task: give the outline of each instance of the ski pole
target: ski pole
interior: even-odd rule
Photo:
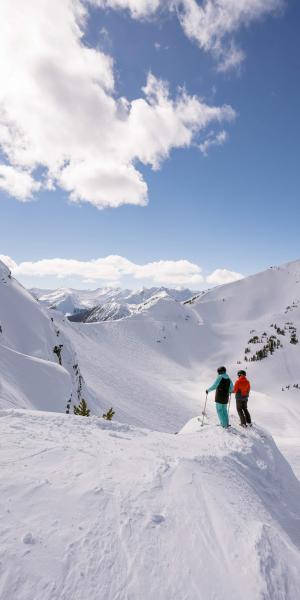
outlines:
[[[206,393],[206,397],[205,401],[204,410],[202,412],[202,420],[201,427],[205,426],[204,425],[204,418],[206,414],[206,408],[208,396],[208,393]]]

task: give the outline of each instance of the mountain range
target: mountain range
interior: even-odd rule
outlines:
[[[163,289],[134,292],[115,290],[80,292],[74,290],[28,291],[13,278],[8,268],[0,262],[0,411],[2,484],[1,502],[7,525],[2,533],[1,564],[6,566],[0,577],[0,596],[8,600],[89,598],[147,600],[177,598],[181,600],[234,599],[295,600],[299,589],[300,527],[300,385],[299,356],[300,304],[300,261],[296,261],[202,293]],[[233,399],[230,408],[231,432],[222,431],[218,425],[212,394],[201,427],[206,388],[213,382],[218,366],[225,365],[233,381],[240,368],[245,369],[252,385],[249,407],[254,423],[253,430],[239,430]],[[89,419],[71,414],[82,397],[87,401],[92,415]],[[88,310],[88,319],[73,322],[67,317]],[[111,423],[100,417],[112,406],[116,414]],[[127,313],[108,313],[112,305],[130,307]]]

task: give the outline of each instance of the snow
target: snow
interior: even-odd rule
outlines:
[[[102,305],[98,306],[90,311],[83,320],[88,323],[90,322],[94,322],[112,320],[119,320],[126,317],[130,316],[131,312],[127,304],[121,304],[117,302],[109,302]]]
[[[44,290],[37,288],[31,289],[32,294],[43,304],[49,307],[54,308],[66,315],[72,315],[84,310],[90,310],[98,308],[99,312],[99,320],[106,320],[106,318],[102,319],[101,310],[104,310],[104,314],[110,310],[109,307],[116,305],[123,307],[123,312],[128,313],[119,317],[120,318],[135,311],[135,306],[142,304],[153,297],[159,296],[167,296],[177,301],[185,301],[193,296],[193,292],[188,289],[174,289],[162,287],[154,287],[152,288],[143,288],[137,291],[125,290],[118,288],[99,288],[95,290],[78,290],[65,288],[54,290]]]
[[[291,329],[300,332],[300,261],[203,293],[184,303],[163,289],[134,293],[127,318],[91,323],[70,323],[60,310],[50,310],[15,281],[6,267],[0,262],[0,416],[1,514],[5,516],[0,533],[0,598],[6,600],[84,600],[172,600],[296,600],[300,584],[300,487],[300,403],[299,344],[290,344]],[[203,428],[197,417],[203,409],[206,388],[215,378],[217,366],[225,364],[232,379],[239,368],[246,368],[252,387],[249,406],[254,422],[254,429],[240,430],[233,400],[230,409],[231,431],[218,427],[213,394],[209,396]],[[76,403],[84,396],[94,416],[114,407],[116,420],[109,422],[95,416],[84,418],[63,414]],[[274,334],[280,345],[262,361],[245,362],[245,348],[250,347],[249,359]],[[52,349],[61,346],[61,365]],[[256,335],[260,341],[256,344],[248,341]],[[119,305],[112,295],[107,302]]]
[[[103,410],[112,406],[116,409],[118,419],[125,422],[162,431],[175,431],[197,412],[199,396],[199,382],[197,378],[198,358],[204,357],[206,348],[200,346],[201,332],[197,319],[192,313],[179,303],[164,299],[147,311],[142,311],[129,319],[120,321],[88,324],[74,323],[61,325],[64,336],[69,337],[78,355],[78,360],[90,394],[90,405],[94,413],[101,414]]]
[[[70,397],[77,399],[78,375],[74,373],[73,365],[78,363],[76,352],[68,339],[64,337],[59,327],[59,320],[56,316],[56,326],[47,309],[40,305],[27,290],[22,287],[11,275],[6,266],[0,262],[0,407],[7,407],[36,408],[41,410],[65,412],[67,403]],[[62,346],[63,365],[58,365],[58,359],[53,350],[58,344]]]
[[[121,290],[118,288],[101,288],[94,290],[78,290],[65,288],[54,290],[44,290],[37,288],[33,288],[31,291],[34,296],[43,304],[49,307],[55,308],[65,314],[72,314],[79,310],[86,309],[91,309],[100,304],[113,301],[121,296],[126,295],[126,290]]]
[[[97,419],[27,411],[2,410],[0,420],[2,481],[0,503],[6,522],[1,531],[0,570],[0,597],[6,600],[28,600],[34,598],[69,600],[89,599],[160,600],[175,598],[179,600],[216,600],[233,599],[296,600],[299,591],[300,505],[300,484],[268,434],[259,428],[246,434],[232,433],[208,425],[203,428],[195,421],[189,424],[189,433],[177,435],[150,431]]]
[[[0,395],[2,406],[30,408],[34,407],[43,410],[48,410],[59,411],[65,408],[66,402],[71,393],[71,383],[69,373],[62,367],[46,360],[35,358],[0,345],[0,362],[1,366]]]
[[[286,322],[292,322],[299,333],[300,327],[300,260],[227,285],[218,287],[196,296],[193,300],[183,303],[178,300],[182,292],[174,299],[170,290],[155,288],[134,293],[123,291],[124,296],[138,303],[130,305],[132,313],[124,319],[95,323],[69,323],[59,311],[48,310],[44,304],[37,303],[27,291],[7,275],[8,271],[4,265],[6,283],[0,283],[0,325],[3,321],[3,332],[0,336],[0,344],[20,353],[46,361],[45,370],[51,361],[58,368],[52,389],[46,377],[45,386],[32,385],[24,395],[22,371],[12,361],[8,383],[7,366],[2,371],[0,399],[0,406],[32,407],[64,412],[72,389],[72,405],[77,402],[76,389],[79,383],[74,380],[73,365],[78,363],[85,383],[84,395],[94,414],[100,415],[112,405],[119,420],[138,426],[171,432],[177,431],[199,411],[204,399],[204,390],[214,381],[217,366],[225,364],[233,380],[238,368],[246,368],[252,384],[252,392],[249,406],[255,421],[267,427],[300,477],[300,389],[292,387],[300,384],[299,361],[299,345],[291,345],[287,331],[285,336],[278,336],[283,346],[271,356],[259,362],[244,362],[244,349],[249,345],[252,353],[262,346],[247,344],[254,331],[260,336],[266,331],[269,336],[275,333],[272,323],[284,328]],[[61,368],[52,352],[56,343],[63,343]],[[104,293],[112,299],[112,294],[121,294],[120,290],[94,290],[94,297]],[[215,411],[212,395],[209,400],[208,411],[212,417]],[[91,300],[93,292],[81,291],[82,296]],[[67,291],[57,290],[51,294],[58,297]],[[72,382],[66,384],[66,370]],[[12,385],[13,393],[7,391]]]
[[[285,336],[277,336],[283,346],[263,360],[255,362],[244,362],[245,349],[254,329],[260,336],[266,331],[269,336],[276,333],[270,325],[275,324],[281,327],[291,321],[300,332],[300,261],[278,268],[274,268],[244,280],[216,288],[200,295],[191,303],[176,302],[169,297],[159,295],[148,300],[129,318],[115,322],[85,324],[77,323],[63,332],[72,340],[89,392],[92,409],[96,414],[110,406],[114,407],[118,419],[135,425],[171,432],[177,431],[198,412],[204,400],[204,391],[215,378],[217,365],[225,364],[233,381],[239,368],[245,368],[252,383],[252,391],[249,407],[255,421],[267,427],[299,476],[300,470],[300,389],[292,387],[300,383],[299,358],[300,345],[291,345],[288,330]],[[215,412],[213,396],[209,396],[208,411],[211,417]],[[263,345],[254,343],[251,347],[251,355]]]

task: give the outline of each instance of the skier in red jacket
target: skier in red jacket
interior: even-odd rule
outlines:
[[[238,372],[238,378],[234,386],[233,393],[235,393],[236,399],[236,407],[241,421],[240,425],[243,427],[252,426],[251,417],[247,407],[248,400],[251,387],[250,383],[246,377],[246,373],[243,369]]]

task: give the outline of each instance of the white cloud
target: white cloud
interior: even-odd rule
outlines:
[[[269,14],[275,13],[285,5],[285,0],[201,0],[145,0],[88,0],[92,3],[101,7],[116,9],[129,9],[133,18],[145,18],[155,14],[159,8],[176,12],[186,36],[195,41],[204,50],[212,53],[218,63],[219,70],[224,71],[238,67],[244,58],[244,52],[236,46],[233,36],[240,28]]]
[[[227,70],[240,64],[244,57],[243,52],[236,46],[232,35],[242,27],[269,14],[274,12],[283,7],[285,0],[205,0],[200,4],[195,0],[171,0],[171,5],[177,10],[182,27],[188,37],[195,40],[201,48],[212,53],[218,61],[221,70]]]
[[[197,142],[197,136],[213,123],[220,124],[235,117],[233,108],[208,106],[200,97],[189,96],[185,90],[179,90],[175,99],[170,96],[168,85],[150,73],[141,97],[130,102],[123,98],[117,98],[114,82],[114,67],[112,59],[101,51],[85,46],[83,38],[87,13],[87,4],[81,0],[26,0],[26,11],[22,0],[2,0],[0,4],[0,22],[6,24],[2,28],[0,39],[0,65],[0,148],[9,164],[2,166],[2,188],[20,200],[29,199],[40,186],[49,189],[59,186],[69,193],[71,201],[89,202],[99,208],[124,204],[146,205],[148,197],[147,185],[138,169],[138,161],[157,169],[173,148],[189,146]],[[101,6],[128,7],[136,17],[148,14],[159,6],[159,1],[101,2]]]
[[[207,275],[206,281],[211,284],[216,285],[221,285],[226,284],[237,281],[243,278],[244,277],[242,274],[224,269],[216,269],[215,271],[208,276]]]
[[[193,288],[201,287],[205,280],[202,274],[202,268],[198,265],[187,260],[162,260],[141,264],[136,263],[118,255],[110,255],[106,257],[87,261],[57,258],[34,261],[25,261],[18,264],[10,257],[6,255],[0,255],[0,260],[6,264],[16,277],[44,278],[75,279],[84,284],[99,284],[113,286],[122,284],[122,279],[128,277],[147,284],[174,286],[189,286]],[[217,269],[206,278],[206,282],[215,285],[220,285],[237,281],[243,278],[242,274],[225,269]]]
[[[228,137],[227,131],[223,130],[222,131],[215,135],[214,133],[210,134],[199,146],[200,150],[206,157],[208,153],[208,151],[212,146],[220,146],[224,144]]]
[[[1,189],[21,201],[25,202],[31,199],[34,193],[40,189],[40,183],[35,181],[34,179],[28,171],[16,168],[12,166],[4,164],[0,164],[0,191]]]
[[[102,8],[121,9],[126,9],[130,11],[133,18],[143,18],[148,17],[156,12],[163,2],[160,0],[87,0],[92,4],[93,4]]]
[[[147,101],[140,99],[133,102],[127,124],[131,134],[126,142],[125,152],[133,153],[135,147],[138,152],[138,158],[145,164],[149,164],[155,169],[159,168],[162,161],[168,157],[171,148],[180,147],[187,147],[191,145],[195,136],[201,131],[205,130],[209,123],[234,120],[235,113],[230,106],[216,107],[209,106],[195,96],[189,96],[184,89],[180,90],[175,101],[170,98],[167,84],[157,79],[150,73],[144,91]],[[140,127],[142,122],[144,126]]]
[[[169,260],[164,260],[143,264],[136,264],[121,256],[113,255],[89,261],[83,261],[68,259],[47,259],[34,262],[23,262],[16,264],[10,257],[4,256],[0,257],[11,270],[16,277],[55,277],[59,279],[76,278],[84,282],[88,281],[115,284],[120,283],[123,277],[131,277],[137,280],[145,281],[160,285],[197,286],[204,280],[199,266],[186,260],[173,261]]]
[[[179,285],[177,286],[188,285],[193,286],[202,283],[204,280],[201,274],[201,267],[186,260],[170,261],[163,261],[159,261],[140,266],[135,265],[133,276],[137,279],[151,279],[154,283],[169,285]]]
[[[70,199],[74,202],[88,202],[99,208],[108,207],[114,208],[127,203],[143,206],[147,203],[147,185],[143,179],[141,174],[134,168],[132,164],[114,164],[113,162],[101,164],[91,158],[89,159],[74,161],[63,169],[60,178],[60,183],[63,188],[70,192]]]

